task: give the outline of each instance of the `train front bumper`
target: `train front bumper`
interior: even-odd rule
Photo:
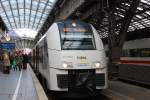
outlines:
[[[84,69],[76,70],[78,69],[72,70],[59,70],[55,69],[51,72],[58,72],[54,74],[56,75],[51,76],[51,80],[52,78],[50,85],[51,85],[49,89],[55,93],[56,93],[63,96],[68,97],[83,97],[94,96],[100,93],[101,90],[106,88],[107,86],[107,77],[106,73],[102,72],[98,73],[95,69]]]
[[[92,92],[97,90],[101,90],[107,88],[107,73],[106,69],[101,70],[93,69],[79,69],[65,70],[53,68],[50,68],[50,72],[48,73],[50,73],[49,78],[47,85],[49,90],[55,91],[59,91],[74,92],[83,92],[87,91]]]
[[[94,69],[90,70],[92,69],[89,70],[88,69],[84,70],[68,70],[68,74],[57,74],[57,80],[58,88],[64,89],[67,88],[69,92],[70,91],[77,92],[81,91],[85,92],[83,91],[88,91],[92,92],[96,90],[99,87],[103,87],[101,88],[105,87],[106,82],[104,81],[106,81],[105,77],[106,79],[105,73],[96,73]]]

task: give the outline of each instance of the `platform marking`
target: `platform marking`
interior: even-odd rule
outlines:
[[[22,69],[21,71],[17,85],[17,86],[13,95],[13,96],[12,100],[16,100],[18,95],[19,89],[21,83],[22,73]]]

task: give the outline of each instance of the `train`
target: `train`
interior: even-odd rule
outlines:
[[[140,38],[142,39],[138,39],[127,41],[126,40],[123,46],[122,54],[120,58],[120,61],[118,63],[118,78],[121,80],[126,81],[131,83],[135,83],[140,85],[143,86],[150,86],[150,78],[149,80],[150,72],[149,74],[150,66],[150,38]],[[108,51],[107,45],[104,46],[106,51]]]
[[[91,94],[96,92],[97,91],[102,90],[107,88],[107,68],[106,57],[104,48],[103,43],[98,33],[94,27],[90,24],[77,20],[64,20],[62,21],[54,22],[45,34],[37,43],[33,48],[32,51],[32,59],[31,64],[33,68],[37,73],[38,71],[43,78],[44,78],[47,89],[51,91],[58,92],[76,93],[78,94],[83,93],[87,94],[89,93]]]
[[[123,46],[122,54],[120,58],[120,62],[118,63],[124,64],[128,64],[139,65],[150,66],[150,47],[149,42],[150,44],[150,38],[141,38],[143,39],[138,39],[127,41],[126,40]],[[103,46],[105,47],[105,50],[108,54],[108,45]]]
[[[123,51],[122,56],[120,61],[122,61],[120,62],[124,64],[128,64],[141,65],[150,66],[150,48],[149,41],[150,43],[150,38],[145,38],[141,39],[138,39],[130,41],[125,42],[123,49]]]

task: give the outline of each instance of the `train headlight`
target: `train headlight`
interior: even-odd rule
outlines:
[[[103,69],[105,67],[103,66],[102,65],[100,62],[95,62],[92,64],[92,68],[96,68]]]
[[[63,68],[67,68],[68,67],[67,63],[64,63],[62,64]]]
[[[68,68],[72,68],[73,67],[72,62],[63,62],[62,65],[63,68],[67,69]]]
[[[100,63],[95,63],[95,67],[98,68],[100,68],[101,64],[100,66]]]

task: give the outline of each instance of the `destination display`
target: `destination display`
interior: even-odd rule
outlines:
[[[63,50],[94,50],[96,49],[93,31],[91,26],[88,24],[81,23],[77,23],[73,26],[70,22],[70,24],[59,23],[59,30],[61,37],[60,35],[61,41],[61,46]]]

